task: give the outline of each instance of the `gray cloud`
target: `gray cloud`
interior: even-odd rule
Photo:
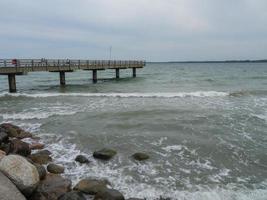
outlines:
[[[252,58],[257,59],[266,58],[267,46],[267,11],[267,1],[263,0],[171,0],[74,0],[49,0],[45,1],[27,0],[0,0],[1,11],[0,22],[0,57],[34,57],[73,58],[107,59],[109,46],[113,45],[113,59],[142,59],[158,61],[177,60],[242,59]]]

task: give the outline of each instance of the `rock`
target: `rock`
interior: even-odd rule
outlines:
[[[82,155],[78,155],[75,159],[75,161],[83,164],[84,163],[89,163],[89,161],[86,157]]]
[[[95,200],[125,200],[124,196],[117,190],[113,189],[104,189],[100,191],[96,194],[96,195],[94,199]]]
[[[0,130],[0,145],[2,143],[6,143],[8,141],[8,137],[7,133],[4,132]]]
[[[6,153],[4,151],[0,150],[0,162],[2,158],[6,156]]]
[[[48,150],[43,150],[36,152],[39,154],[52,155],[52,153]]]
[[[50,163],[47,167],[47,171],[51,173],[58,174],[64,173],[65,168],[62,166],[52,163]]]
[[[35,166],[30,163],[24,158],[20,156],[16,155],[8,155],[3,158],[0,162],[0,170],[6,175],[10,178],[10,179],[18,188],[25,196],[29,196],[33,191],[35,189],[39,182],[39,175],[37,170]]]
[[[126,200],[144,200],[146,199],[134,198],[130,198],[128,199]]]
[[[86,200],[86,198],[84,197],[82,192],[72,191],[70,192],[69,192],[61,196],[58,200]]]
[[[25,131],[19,127],[9,123],[4,123],[0,125],[0,129],[4,132],[10,137],[12,138],[15,137],[21,139],[29,137],[32,137],[32,134],[28,132]]]
[[[25,157],[31,154],[31,151],[29,147],[29,144],[22,141],[18,139],[13,139],[15,140],[11,140],[10,144],[9,155],[10,153],[15,154],[17,154],[22,156],[26,156]]]
[[[26,200],[26,199],[17,188],[4,174],[0,172],[0,196],[1,200]]]
[[[33,144],[29,144],[31,145],[29,146],[31,150],[38,150],[36,149],[40,150],[38,149],[43,149],[45,145],[41,143],[31,143]]]
[[[29,158],[35,163],[37,163],[43,165],[41,164],[46,164],[52,161],[52,158],[48,155],[49,151],[40,151],[42,152],[38,152],[29,156],[28,158]]]
[[[40,180],[41,180],[45,179],[46,175],[46,171],[45,167],[39,164],[35,163],[34,164],[34,165],[36,168],[38,172]]]
[[[47,174],[46,178],[40,182],[37,188],[32,195],[30,199],[31,200],[56,200],[60,197],[66,193],[70,191],[71,187],[71,181],[60,176],[61,175],[51,174]]]
[[[146,153],[142,153],[138,152],[140,153],[136,153],[131,156],[136,160],[141,161],[146,160],[150,158],[149,155],[145,154]]]
[[[105,160],[109,160],[110,159],[118,153],[114,150],[110,149],[103,148],[105,149],[98,150],[100,151],[95,151],[93,154],[94,158]]]
[[[77,190],[91,195],[95,195],[97,193],[101,190],[107,188],[107,185],[111,185],[110,184],[107,180],[103,180],[91,179],[87,178],[80,181],[79,182],[74,188],[74,190]]]

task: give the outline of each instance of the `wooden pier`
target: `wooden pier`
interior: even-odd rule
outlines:
[[[66,85],[65,74],[67,72],[73,72],[77,70],[88,70],[92,71],[92,77],[93,83],[97,83],[97,70],[115,69],[115,77],[118,78],[120,77],[120,69],[132,69],[132,76],[136,78],[136,68],[142,68],[146,65],[145,61],[126,61],[104,60],[86,60],[52,59],[0,59],[0,75],[7,75],[8,77],[9,88],[9,92],[13,93],[17,91],[16,88],[16,75],[25,75],[30,72],[38,72],[42,71],[53,72],[58,72],[59,74],[60,85]]]

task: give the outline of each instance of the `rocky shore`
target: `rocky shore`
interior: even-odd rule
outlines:
[[[15,125],[6,123],[0,125],[0,194],[1,200],[76,200],[84,200],[88,199],[97,200],[125,200],[124,195],[119,191],[112,187],[112,184],[108,180],[86,177],[73,186],[71,181],[63,176],[65,170],[64,166],[53,163],[52,154],[54,153],[45,149],[45,144],[39,143],[39,138]],[[103,148],[103,149],[93,152],[93,158],[107,161],[113,158],[118,153],[112,149]],[[132,155],[132,159],[142,162],[149,159],[149,155],[139,152]],[[77,155],[76,159],[72,162],[78,162],[81,164],[88,164],[90,167],[90,161],[85,155]],[[24,138],[31,138],[31,143],[25,142]],[[138,200],[138,198],[131,198],[127,200]],[[163,200],[160,196],[158,199]]]

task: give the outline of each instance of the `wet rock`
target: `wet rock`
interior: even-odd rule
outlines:
[[[26,200],[26,199],[17,188],[4,174],[0,172],[0,199],[3,200]]]
[[[42,152],[38,152],[29,156],[28,158],[29,158],[35,163],[42,164],[40,165],[46,164],[52,161],[52,157],[51,159],[50,155],[48,155],[49,151],[40,151]]]
[[[134,198],[130,198],[128,199],[126,200],[144,200],[146,199]]]
[[[24,158],[20,156],[16,155],[8,155],[3,158],[0,162],[0,169],[4,174],[8,176],[8,177],[17,187],[25,196],[29,196],[34,190],[38,184],[39,182],[39,175],[37,170],[35,166],[30,163]]]
[[[31,145],[29,146],[31,150],[38,150],[43,149],[45,145],[41,143],[31,143],[33,144],[29,144]]]
[[[63,166],[52,163],[50,163],[47,167],[47,171],[51,173],[58,174],[64,173],[65,168]]]
[[[82,192],[74,191],[70,191],[72,192],[69,192],[61,196],[58,200],[86,200],[86,198],[84,197]]]
[[[2,143],[6,143],[8,141],[8,137],[7,133],[4,132],[0,130],[0,145]]]
[[[89,163],[89,161],[86,157],[82,155],[78,155],[75,159],[75,161],[83,164],[84,163]]]
[[[113,189],[104,189],[100,191],[96,194],[96,195],[94,199],[95,200],[125,200],[124,196],[117,190]]]
[[[74,188],[74,190],[76,190],[92,195],[94,195],[99,192],[99,191],[104,189],[107,188],[107,185],[110,185],[108,181],[106,180],[100,180],[87,178],[80,181],[79,182]]]
[[[8,154],[10,150],[10,143],[4,143],[0,144],[0,150],[4,151],[7,155]]]
[[[146,160],[150,158],[149,155],[148,155],[144,153],[139,152],[132,155],[132,157],[136,160],[141,161]]]
[[[46,174],[46,170],[44,166],[36,163],[32,164],[35,166],[38,172],[40,180],[44,180],[46,176],[47,172]]]
[[[6,156],[6,153],[4,151],[0,150],[0,162],[2,158]]]
[[[103,148],[105,149],[98,150],[100,151],[96,151],[93,153],[93,157],[98,159],[107,160],[111,159],[111,158],[117,154],[117,152],[115,150],[111,149]]]
[[[52,155],[52,153],[48,150],[40,150],[42,151],[38,151],[38,155],[39,154]]]
[[[26,156],[25,157],[31,154],[31,151],[29,147],[29,144],[22,141],[18,139],[15,139],[10,141],[10,145],[9,154],[17,154],[22,156]]]
[[[25,131],[19,127],[9,123],[4,123],[0,125],[0,129],[8,135],[8,136],[12,138],[15,137],[21,139],[29,137],[32,137],[32,134],[26,131]]]
[[[60,176],[61,175],[51,174],[47,174],[45,179],[40,182],[37,188],[32,195],[30,199],[31,200],[56,200],[60,197],[66,193],[70,191],[71,187],[71,181]]]

